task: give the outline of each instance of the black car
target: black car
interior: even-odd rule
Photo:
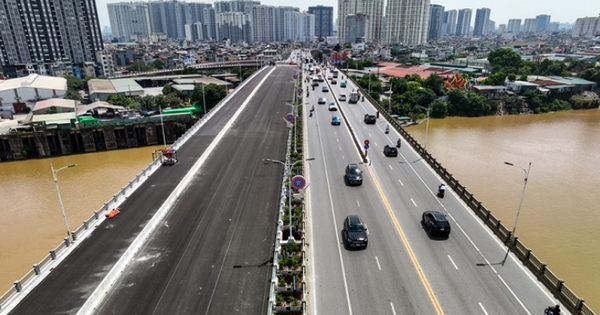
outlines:
[[[327,86],[323,86],[322,88],[322,92],[329,92],[329,90]]]
[[[364,118],[364,122],[367,124],[376,124],[376,117],[375,115],[365,114]]]
[[[319,98],[318,99],[318,104],[325,104],[327,102],[326,99],[327,98],[321,97]]]
[[[438,236],[448,238],[451,230],[449,222],[447,219],[446,215],[441,212],[437,211],[425,211],[422,215],[422,223],[425,229],[430,236]]]
[[[345,180],[347,185],[355,185],[357,186],[362,185],[362,172],[358,165],[359,164],[353,163],[347,165],[345,172]]]
[[[364,224],[358,215],[349,215],[344,221],[343,238],[349,248],[367,248],[368,243],[367,228],[366,224]]]
[[[383,152],[385,156],[390,157],[394,157],[398,156],[398,152],[397,148],[393,145],[389,145],[389,144],[385,146]]]

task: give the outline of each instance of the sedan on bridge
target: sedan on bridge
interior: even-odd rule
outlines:
[[[344,220],[343,239],[349,248],[361,248],[366,249],[368,245],[367,226],[362,221],[358,215],[350,215]]]
[[[340,125],[341,123],[340,117],[338,116],[332,116],[331,124],[334,125]]]
[[[347,165],[344,178],[347,185],[353,185],[358,186],[362,185],[363,178],[362,176],[362,172],[358,165],[359,164],[353,163]]]
[[[421,222],[424,228],[430,236],[437,236],[441,237],[448,238],[450,233],[451,229],[449,222],[447,219],[446,215],[441,212],[437,211],[425,211],[422,215],[422,220]]]

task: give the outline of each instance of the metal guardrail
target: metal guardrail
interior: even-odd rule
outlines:
[[[592,315],[596,315],[585,303],[583,299],[575,294],[570,288],[565,285],[563,280],[554,274],[547,266],[533,254],[531,249],[527,248],[517,237],[512,238],[512,232],[503,225],[501,221],[494,216],[490,210],[484,207],[482,203],[475,198],[472,194],[429,153],[394,119],[390,115],[386,110],[355,82],[349,77],[348,77],[358,88],[368,101],[378,109],[381,115],[385,117],[392,127],[394,127],[421,156],[455,192],[465,203],[494,233],[502,242],[508,246],[511,250],[523,263],[553,294],[558,299],[574,314]]]
[[[55,248],[49,251],[47,255],[19,280],[15,281],[13,286],[0,296],[0,314],[4,314],[6,305],[22,297],[20,294],[34,287],[40,281],[49,274],[49,271],[57,266],[74,248],[74,242],[84,235],[93,231],[93,224],[100,223],[106,218],[101,214],[117,206],[124,201],[126,196],[132,193],[155,171],[160,167],[159,159],[155,159],[150,163],[133,179],[124,187],[105,203],[101,208],[96,211],[75,230],[71,232],[72,240],[66,238]],[[254,73],[240,85],[238,89],[229,94],[178,139],[170,147],[176,150],[182,145],[194,134],[240,90],[244,86],[265,69],[265,67]]]

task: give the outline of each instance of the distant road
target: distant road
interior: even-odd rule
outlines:
[[[151,239],[115,286],[97,312],[103,314],[266,314],[270,275],[269,261],[272,256],[283,168],[262,163],[263,158],[284,159],[287,131],[283,118],[290,108],[282,103],[291,101],[293,85],[291,78],[294,72],[293,67],[277,67],[260,88],[203,166]],[[179,163],[171,167],[162,167],[121,205],[122,213],[114,219],[101,224],[89,239],[82,240],[82,244],[31,293],[11,314],[74,314],[83,304],[137,235],[233,115],[272,68],[268,68],[247,84],[178,151]]]

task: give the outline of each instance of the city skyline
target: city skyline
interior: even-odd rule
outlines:
[[[431,0],[430,4],[438,4],[444,6],[445,11],[456,9],[456,10],[467,8],[474,10],[485,7],[491,9],[490,20],[494,21],[496,26],[500,24],[508,24],[508,19],[519,19],[534,18],[538,15],[551,15],[551,22],[569,23],[573,24],[577,18],[588,17],[596,17],[600,12],[600,2],[592,2],[588,0],[570,0],[566,6],[564,1],[554,0],[546,0],[542,6],[532,1],[508,0],[501,2],[486,0],[462,0],[458,1],[446,0]],[[307,11],[309,6],[315,6],[320,5],[334,7],[334,24],[337,18],[338,0],[305,0],[300,7],[295,1],[267,0],[260,0],[261,4],[265,5],[280,6],[294,6],[299,7],[300,11]],[[107,3],[131,2],[129,1],[111,0],[96,0],[98,14],[101,28],[106,26],[110,26],[108,16]],[[214,1],[207,1],[179,0],[183,2],[194,3],[209,3],[214,5]],[[564,9],[568,6],[568,10]]]

